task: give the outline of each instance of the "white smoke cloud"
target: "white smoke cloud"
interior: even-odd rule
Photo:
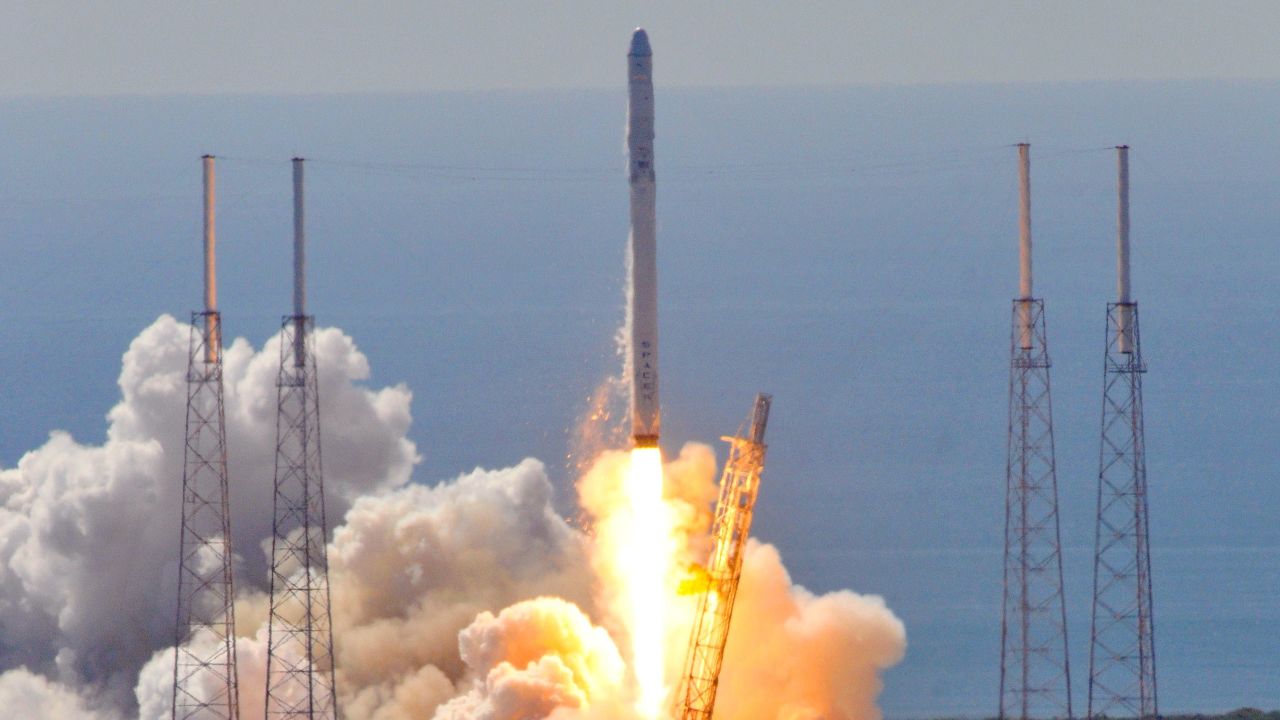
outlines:
[[[410,392],[402,386],[368,390],[368,362],[342,332],[326,328],[317,332],[327,489],[333,529],[330,557],[339,702],[348,720],[582,720],[630,720],[625,642],[610,604],[611,569],[599,561],[596,534],[573,529],[553,508],[551,484],[543,464],[531,458],[504,470],[477,470],[431,487],[408,483],[417,450],[408,439]],[[140,334],[123,358],[120,401],[109,415],[106,443],[86,446],[61,432],[0,475],[0,705],[15,716],[158,720],[170,713],[177,528],[183,442],[187,326],[165,315]],[[718,701],[718,713],[741,720],[878,720],[879,671],[900,659],[905,641],[902,626],[878,599],[845,592],[816,596],[792,584],[775,549],[750,544]],[[266,541],[270,534],[278,341],[272,338],[260,352],[238,339],[226,351],[225,376],[237,590],[238,653],[242,713],[264,706]],[[716,478],[715,456],[708,447],[690,443],[666,467],[667,492],[683,543],[681,563],[703,559]],[[598,520],[617,496],[609,480],[624,456],[606,452],[580,483],[581,506]],[[692,605],[686,597],[670,637],[669,680],[678,673]]]
[[[542,463],[531,459],[501,471],[478,470],[434,487],[412,485],[357,499],[336,531],[329,552],[339,696],[345,718],[387,720],[430,717],[439,705],[455,697],[473,677],[473,669],[459,645],[459,633],[486,615],[532,597],[555,596],[567,606],[589,608],[591,577],[585,560],[584,537],[570,527],[552,508],[552,486]],[[239,634],[238,656],[242,708],[262,707],[265,670],[266,597],[260,593],[242,594],[236,608]],[[138,693],[143,720],[164,718],[171,691],[172,654],[160,653],[143,669]]]
[[[81,444],[64,432],[54,432],[43,446],[24,455],[15,467],[0,473],[0,670],[24,666],[108,705],[131,713],[139,669],[156,650],[173,644],[177,567],[177,543],[184,440],[188,326],[163,315],[133,341],[124,356],[119,382],[122,400],[108,413],[107,440],[99,446]],[[330,328],[316,332],[321,401],[325,420],[326,480],[336,521],[356,496],[406,484],[417,453],[405,436],[410,422],[410,392],[402,386],[370,391],[357,384],[368,377],[368,364],[349,338]],[[270,534],[278,341],[273,339],[258,353],[244,339],[233,342],[225,354],[226,405],[234,544],[243,565],[237,571],[237,585],[246,591],[266,583],[266,569],[259,543]]]
[[[496,612],[518,601],[543,595],[556,596],[589,609],[591,579],[584,556],[583,538],[552,509],[552,485],[541,462],[527,459],[513,468],[499,471],[479,470],[435,487],[410,486],[381,497],[361,498],[336,532],[331,552],[335,632],[339,633],[338,659],[344,696],[407,694],[418,700],[441,683],[434,673],[423,674],[424,668],[433,667],[454,684],[464,680],[467,660],[459,653],[459,632],[484,612]]]
[[[879,673],[901,661],[905,650],[905,628],[879,598],[843,591],[818,596],[792,584],[775,547],[753,541],[748,544],[741,583],[727,645],[716,709],[718,714],[738,720],[878,720],[882,716],[875,702],[882,687]]]
[[[114,720],[120,716],[111,712],[101,712],[90,707],[86,699],[67,687],[21,667],[0,674],[0,705],[9,717],[36,718],[76,718],[82,720]]]
[[[473,689],[438,708],[434,720],[517,720],[549,717],[555,711],[587,709],[600,699],[621,697],[626,667],[609,633],[593,624],[577,606],[557,598],[544,597],[519,603],[501,611],[497,616],[485,611],[460,634],[461,656],[471,672]]]

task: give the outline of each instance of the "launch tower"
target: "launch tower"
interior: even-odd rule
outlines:
[[[1072,718],[1072,712],[1064,598],[1050,382],[1050,368],[1043,300],[1032,295],[1029,144],[1018,144],[1020,192],[1020,297],[1013,299],[1006,480],[1006,510],[1000,680],[1000,719]]]
[[[722,662],[743,564],[743,553],[751,524],[766,452],[764,437],[772,397],[762,393],[756,397],[745,435],[722,438],[730,443],[730,453],[723,472],[713,527],[713,547],[707,567],[707,589],[700,595],[680,688],[678,720],[711,720]]]
[[[223,387],[223,365],[220,316],[217,307],[215,247],[215,157],[203,156],[204,218],[203,230],[205,310],[192,313],[187,379],[188,397],[186,416],[172,714],[173,719],[230,720],[238,719],[238,695],[231,541]]]
[[[1108,304],[1104,368],[1103,400],[1098,491],[1088,709],[1088,718],[1125,716],[1148,720],[1158,717],[1156,681],[1142,390],[1142,377],[1146,369],[1140,345],[1137,302],[1130,297],[1129,249],[1128,146],[1118,146],[1118,184],[1117,301]]]
[[[321,459],[319,402],[313,335],[313,317],[305,314],[305,241],[303,211],[303,159],[293,159],[294,220],[294,314],[283,319],[278,383],[277,444],[274,491],[274,511],[266,692],[266,719],[333,719],[337,717],[329,580],[327,574],[326,524]]]

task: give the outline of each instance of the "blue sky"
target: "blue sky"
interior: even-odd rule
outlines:
[[[731,3],[569,1],[565,2],[422,2],[399,0],[371,3],[230,0],[226,2],[176,3],[148,0],[84,3],[58,1],[6,3],[0,14],[0,96],[145,94],[403,92],[449,89],[528,89],[614,86],[630,28],[640,24],[650,28],[659,58],[657,75],[664,86],[812,85],[1222,78],[1263,79],[1280,77],[1280,49],[1269,32],[1280,23],[1280,3],[1241,1],[1202,3],[1182,0],[1114,2],[1088,0],[1066,3],[904,1],[889,3],[827,1],[781,3],[753,0]]]

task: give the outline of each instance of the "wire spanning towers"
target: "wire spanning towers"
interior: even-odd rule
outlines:
[[[1067,631],[1064,600],[1050,378],[1043,300],[1032,295],[1029,144],[1018,144],[1020,193],[1020,296],[1013,300],[1006,480],[1006,508],[999,714],[1000,718],[1072,717]]]
[[[751,523],[766,451],[764,436],[772,397],[762,393],[756,396],[746,435],[722,438],[730,443],[730,453],[723,472],[713,528],[714,546],[707,566],[708,586],[700,597],[687,654],[680,695],[679,720],[708,720],[712,717],[722,662],[743,563],[743,554]]]
[[[204,220],[203,230],[205,310],[192,313],[187,379],[188,397],[186,416],[172,714],[175,720],[190,718],[236,720],[239,716],[231,542],[223,388],[223,365],[220,316],[217,307],[215,239],[215,176],[214,157],[203,156]]]
[[[1128,146],[1119,146],[1118,151],[1118,181],[1117,302],[1108,304],[1104,368],[1103,398],[1098,489],[1088,709],[1088,718],[1124,716],[1148,720],[1158,717],[1143,413],[1142,376],[1147,370],[1141,353],[1137,302],[1130,297],[1129,249]]]
[[[337,718],[330,597],[327,570],[326,526],[320,439],[320,419],[312,317],[305,314],[305,240],[303,210],[303,159],[293,159],[294,218],[294,314],[283,319],[278,387],[277,442],[274,488],[274,510],[266,694],[266,717],[296,719]]]

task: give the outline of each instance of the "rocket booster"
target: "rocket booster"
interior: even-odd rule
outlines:
[[[656,280],[656,183],[654,165],[654,104],[652,74],[652,54],[646,31],[638,28],[633,35],[628,56],[628,85],[629,93],[627,139],[629,162],[631,232],[630,236],[629,361],[632,391],[631,398],[632,434],[635,447],[657,447],[660,430]]]

